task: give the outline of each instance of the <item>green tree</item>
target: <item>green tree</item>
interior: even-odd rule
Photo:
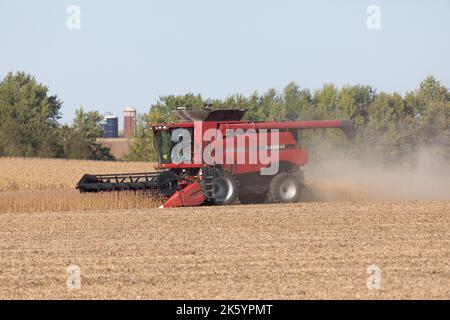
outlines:
[[[173,111],[179,108],[184,108],[197,110],[203,108],[206,102],[200,95],[195,95],[191,93],[181,96],[171,95],[160,97],[156,104],[152,105],[148,114],[148,121],[152,123],[171,122],[176,120]]]
[[[354,120],[357,125],[362,125],[366,123],[367,119],[367,112],[369,105],[373,102],[375,94],[375,90],[369,86],[356,85],[352,86],[344,86],[339,92],[336,108],[335,116],[339,118],[348,118]]]
[[[247,112],[246,117],[248,120],[257,121],[272,120],[276,120],[280,119],[281,115],[280,114],[282,106],[282,98],[280,97],[275,89],[269,89],[265,94],[259,95],[255,92],[250,99],[250,107]]]
[[[125,160],[130,161],[156,161],[157,157],[153,142],[153,135],[151,131],[148,126],[148,115],[138,116],[138,120],[136,126],[136,132],[135,136],[134,141],[131,146],[129,152],[124,158]]]
[[[30,157],[34,156],[43,157],[53,157],[62,156],[60,147],[58,141],[57,129],[59,125],[57,120],[60,118],[60,110],[62,103],[54,96],[48,95],[48,87],[38,83],[35,78],[22,72],[15,73],[17,74],[9,73],[0,83],[0,155],[9,156],[21,156]]]
[[[227,106],[232,108],[234,107],[245,108],[247,111],[244,117],[244,119],[252,121],[257,121],[258,119],[257,111],[257,107],[261,98],[260,97],[257,92],[253,92],[248,99],[239,94],[230,97],[224,102]]]
[[[357,147],[360,155],[363,155],[372,159],[377,158],[383,162],[391,164],[411,153],[414,147],[414,143],[411,139],[413,127],[411,120],[407,115],[404,99],[397,93],[392,94],[382,93],[376,94],[374,100],[369,106],[367,110],[368,121],[366,126],[360,129],[360,138]]]
[[[314,92],[313,98],[314,110],[314,119],[328,119],[335,118],[337,114],[337,110],[338,90],[333,84],[325,84],[322,88]]]
[[[422,82],[417,90],[413,92],[409,92],[405,97],[407,108],[414,118],[416,145],[421,146],[435,146],[439,147],[444,155],[450,159],[450,94],[448,89],[433,77],[430,76]]]
[[[313,118],[312,98],[309,90],[301,90],[299,86],[295,82],[291,82],[285,87],[283,92],[282,101],[283,101],[280,115],[281,119],[289,120],[293,121],[298,120],[309,120]]]
[[[103,129],[101,124],[103,117],[96,111],[85,112],[82,107],[76,110],[72,126],[63,125],[60,129],[60,139],[65,157],[72,159],[108,160],[115,160],[111,154],[109,148],[103,146],[96,141],[103,133]]]
[[[252,121],[282,120],[296,120],[353,119],[358,127],[354,141],[349,141],[340,130],[305,130],[302,135],[303,143],[310,149],[312,158],[326,157],[332,149],[340,149],[357,156],[380,160],[387,164],[395,163],[417,151],[423,145],[437,145],[450,157],[450,106],[448,89],[431,76],[421,83],[418,89],[406,94],[403,98],[400,94],[376,93],[372,87],[361,85],[345,86],[339,89],[332,84],[326,84],[311,95],[310,90],[302,89],[294,82],[289,83],[280,94],[273,88],[261,94],[256,92],[247,97],[241,94],[230,95],[222,101],[212,100],[214,108],[220,107],[231,108],[238,107],[247,109],[245,119]],[[191,109],[202,109],[206,102],[201,96],[191,94],[161,97],[156,104],[152,106],[145,118],[145,122],[162,122],[175,121],[173,111],[180,107]],[[128,159],[139,160],[155,160],[151,132],[145,130],[145,125],[141,124],[140,135],[133,147]]]

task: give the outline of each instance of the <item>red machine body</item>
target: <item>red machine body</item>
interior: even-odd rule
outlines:
[[[352,136],[353,122],[346,120],[307,121],[278,121],[261,122],[241,121],[242,114],[230,109],[235,117],[226,114],[229,110],[218,110],[214,112],[223,113],[218,118],[225,118],[226,121],[199,120],[190,118],[189,122],[159,124],[151,127],[156,137],[162,131],[169,132],[173,130],[182,128],[188,130],[193,137],[192,154],[188,161],[177,163],[170,161],[164,161],[165,155],[160,154],[160,160],[156,168],[160,170],[187,171],[191,170],[191,176],[197,176],[200,182],[202,178],[201,171],[211,172],[212,179],[220,175],[229,188],[238,188],[240,201],[246,203],[260,202],[267,199],[271,182],[276,175],[288,173],[297,178],[303,185],[302,167],[308,163],[308,151],[302,147],[300,130],[311,129],[337,128],[342,129],[348,136]],[[195,186],[195,190],[202,186],[204,197],[202,202],[197,196],[190,205],[188,200],[180,201],[185,195],[185,187],[175,193],[162,207],[194,205],[209,201],[215,204],[228,204],[227,198],[216,201],[213,189],[208,193],[207,184],[203,182]],[[278,172],[271,176],[261,176],[261,169],[269,167],[270,163],[264,162],[259,156],[260,150],[265,150],[268,158],[272,158],[272,153],[277,152]],[[215,151],[220,150],[212,163],[204,160],[204,153],[208,148]],[[236,198],[232,193],[230,200]],[[211,182],[213,188],[218,188]],[[223,179],[224,171],[227,176]],[[158,146],[157,141],[154,146]]]
[[[349,138],[353,136],[353,122],[348,120],[302,121],[277,121],[255,122],[241,120],[246,110],[233,109],[200,111],[177,110],[176,115],[181,121],[177,123],[154,124],[150,126],[154,136],[154,143],[158,156],[157,174],[153,173],[122,175],[85,175],[77,185],[81,192],[91,192],[121,190],[137,190],[148,189],[155,190],[168,198],[162,207],[195,206],[204,204],[219,205],[228,205],[238,200],[242,203],[259,203],[267,201],[278,202],[293,202],[299,199],[304,183],[302,168],[308,161],[308,153],[302,146],[301,131],[307,129],[340,128]],[[274,166],[275,172],[263,173]]]

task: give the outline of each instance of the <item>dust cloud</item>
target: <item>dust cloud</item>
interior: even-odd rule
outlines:
[[[304,201],[362,200],[450,200],[450,163],[442,157],[438,148],[429,147],[418,152],[415,157],[406,160],[402,163],[387,167],[373,161],[352,158],[336,151],[330,152],[330,156],[325,160],[312,162],[305,167],[306,188],[303,195]]]

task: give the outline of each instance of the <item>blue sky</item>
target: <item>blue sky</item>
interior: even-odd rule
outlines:
[[[134,106],[141,112],[146,112],[159,96],[168,94],[201,93],[204,97],[223,98],[232,93],[249,94],[255,90],[262,92],[273,87],[280,90],[292,80],[304,88],[317,89],[325,83],[343,84],[370,84],[379,90],[403,93],[416,88],[427,75],[431,74],[450,87],[450,0],[427,1],[329,0],[308,1],[268,0],[168,0],[164,1],[44,0],[0,0],[0,78],[10,71],[25,71],[34,75],[63,101],[63,122],[70,122],[76,108],[82,105],[88,110],[110,111],[121,116],[124,106]],[[81,30],[69,30],[66,25],[68,16],[66,12],[68,5],[78,5],[81,10]],[[381,30],[369,30],[366,25],[368,17],[366,10],[369,5],[377,5],[381,10]]]

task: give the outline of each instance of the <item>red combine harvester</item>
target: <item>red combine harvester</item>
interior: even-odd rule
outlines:
[[[180,122],[154,125],[150,126],[154,136],[154,145],[158,155],[157,172],[121,174],[84,175],[76,186],[80,192],[94,192],[131,190],[136,191],[143,190],[158,194],[168,198],[162,207],[198,206],[203,204],[220,205],[230,205],[238,199],[242,204],[261,203],[267,201],[285,203],[298,201],[304,184],[302,169],[308,160],[308,153],[301,145],[301,129],[340,128],[348,138],[353,137],[354,129],[353,122],[349,120],[258,122],[242,121],[246,110],[232,109],[218,110],[177,110],[175,113]]]

